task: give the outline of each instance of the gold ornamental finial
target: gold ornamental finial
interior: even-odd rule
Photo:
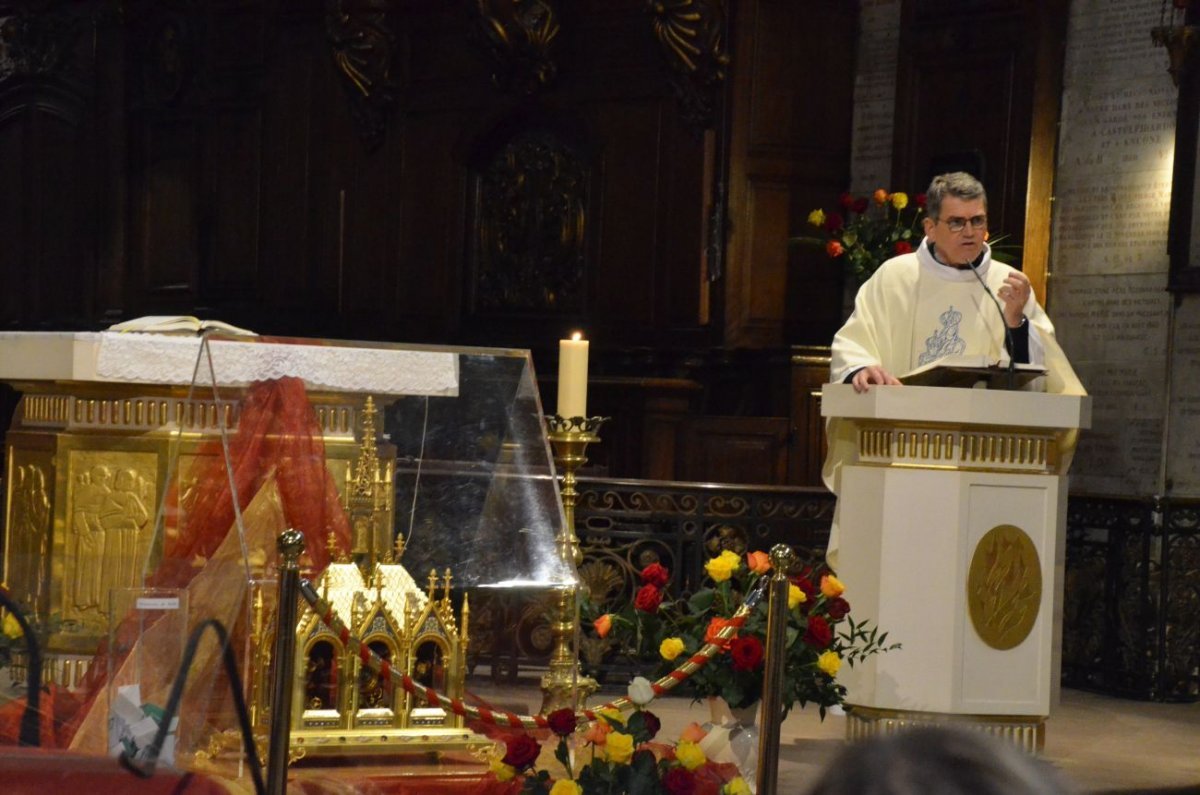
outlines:
[[[795,553],[790,546],[783,544],[778,544],[773,546],[770,552],[770,558],[774,571],[786,574],[796,562],[796,557]]]
[[[437,584],[437,574],[436,569],[431,569],[428,578],[428,598],[432,601],[435,597],[435,592]]]
[[[405,541],[403,535],[397,535],[394,543],[393,562],[396,563],[400,562],[405,551]]]
[[[451,581],[452,577],[451,570],[448,566],[444,571],[444,582],[443,601],[449,602],[450,597]]]
[[[463,604],[460,612],[461,620],[460,624],[461,628],[460,633],[460,638],[465,652],[469,639],[469,635],[468,631],[469,623],[469,593],[464,592],[463,597]]]
[[[328,534],[326,543],[326,547],[330,563],[338,562],[338,556],[339,550],[335,531],[331,529]]]

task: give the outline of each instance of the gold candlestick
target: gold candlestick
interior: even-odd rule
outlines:
[[[549,438],[554,449],[554,459],[561,475],[561,495],[564,511],[565,523],[558,540],[558,549],[563,560],[578,565],[583,561],[578,538],[575,532],[576,472],[587,460],[585,453],[588,444],[599,441],[598,428],[608,418],[600,417],[586,418],[580,417],[566,418],[556,415],[546,417]],[[549,672],[540,680],[543,697],[542,712],[547,713],[566,707],[578,710],[582,701],[597,690],[598,685],[592,678],[579,675],[577,658],[571,643],[575,627],[577,587],[568,586],[559,589],[556,616],[551,628],[555,643],[549,664]]]

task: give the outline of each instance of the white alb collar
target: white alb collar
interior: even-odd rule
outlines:
[[[975,281],[975,277],[969,269],[960,269],[946,265],[937,260],[929,248],[930,240],[925,236],[917,249],[917,257],[922,268],[942,279],[949,281]],[[991,263],[991,248],[985,241],[983,245],[983,258],[975,269],[981,278],[986,279]]]

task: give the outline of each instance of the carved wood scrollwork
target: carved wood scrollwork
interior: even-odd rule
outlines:
[[[387,117],[395,101],[395,89],[392,73],[395,39],[389,12],[389,0],[326,0],[326,32],[351,105],[351,111],[361,138],[370,149],[381,144],[386,134]]]
[[[503,89],[531,94],[549,85],[556,76],[557,66],[550,56],[550,49],[559,32],[558,12],[551,0],[477,0],[482,37],[498,66],[492,77],[495,84]]]
[[[513,139],[495,155],[478,177],[474,300],[478,311],[489,312],[539,311],[555,314],[578,312],[582,307],[587,194],[589,181],[587,166],[576,153],[550,133],[531,130]]]
[[[724,48],[726,28],[725,5],[723,0],[648,0],[647,7],[653,18],[653,31],[671,68],[671,81],[686,124],[703,129],[713,126],[717,93],[726,76],[730,59]]]
[[[32,77],[53,75],[66,69],[76,41],[87,19],[86,13],[62,3],[51,3],[49,8],[38,10],[23,9],[8,16],[0,16],[0,82],[15,77]]]

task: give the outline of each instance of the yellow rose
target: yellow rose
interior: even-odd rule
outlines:
[[[835,676],[840,668],[841,660],[837,653],[833,651],[826,651],[820,655],[817,661],[817,665],[820,670],[832,677]]]
[[[626,764],[630,761],[634,748],[634,741],[632,735],[619,732],[614,732],[608,735],[604,750],[604,756],[609,761],[620,764]]]
[[[683,641],[677,637],[670,637],[663,640],[659,648],[660,655],[665,660],[672,661],[678,657],[683,651],[685,646]]]
[[[793,584],[789,584],[788,591],[788,608],[793,609],[798,605],[803,603],[808,599],[803,590]]]
[[[14,615],[10,613],[6,613],[3,620],[2,631],[5,636],[14,639],[19,638],[23,636],[23,630]]]
[[[675,754],[676,758],[685,769],[692,771],[705,764],[707,759],[704,753],[696,743],[690,742],[682,739],[676,746]]]
[[[623,726],[626,722],[626,719],[623,713],[619,710],[615,708],[611,707],[599,710],[597,714],[609,720],[610,724],[614,722]]]
[[[820,589],[823,595],[829,598],[837,597],[843,594],[845,590],[845,586],[834,575],[824,575],[821,580]]]
[[[747,783],[743,778],[739,776],[731,780],[723,786],[721,791],[722,795],[751,795],[751,791]]]
[[[568,779],[560,779],[551,787],[549,795],[581,795],[582,791],[580,787],[575,781]]]
[[[826,219],[824,212],[820,209],[815,209],[808,215],[807,219],[808,223],[815,227],[822,227]]]
[[[491,771],[499,782],[505,782],[510,780],[515,777],[516,773],[515,767],[504,763],[500,757],[493,756],[489,762]]]
[[[741,565],[741,559],[739,555],[729,550],[725,550],[718,556],[710,559],[705,565],[706,572],[713,581],[720,583],[728,580],[731,576]]]
[[[897,210],[902,210],[908,205],[908,197],[906,193],[900,192],[896,192],[891,195],[890,200],[893,207]]]

